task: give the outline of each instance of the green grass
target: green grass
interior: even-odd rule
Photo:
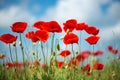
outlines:
[[[119,73],[120,75],[120,60],[114,60],[116,61],[112,61],[106,64],[104,70],[94,70],[93,73],[92,73],[89,75],[88,76],[86,72],[82,72],[80,66],[78,66],[73,72],[72,67],[66,67],[58,68],[55,66],[48,67],[47,65],[47,67],[43,69],[43,68],[39,66],[29,65],[31,66],[26,66],[23,71],[23,68],[22,71],[21,71],[14,67],[12,68],[8,68],[4,67],[1,63],[0,68],[0,80],[119,80],[120,78]]]

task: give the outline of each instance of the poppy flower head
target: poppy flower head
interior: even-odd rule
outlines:
[[[35,60],[33,64],[35,65],[33,66],[40,66],[40,62],[36,60]]]
[[[117,50],[119,49],[114,49],[110,44],[108,47],[108,51],[116,55],[116,53],[117,55],[119,51]]]
[[[22,62],[13,62],[14,67],[21,68],[23,66]]]
[[[90,64],[86,64],[82,69],[83,72],[87,71],[85,72],[90,72]]]
[[[77,35],[73,33],[68,33],[70,34],[66,34],[63,40],[64,44],[67,44],[65,45],[69,44],[78,43],[79,38],[78,37]]]
[[[38,29],[44,30],[45,25],[43,25],[47,22],[41,21],[37,21],[39,22],[35,22],[33,25],[33,27],[37,28]]]
[[[79,62],[82,61],[86,60],[89,56],[90,54],[91,56],[91,52],[88,50],[84,51],[81,52],[81,53],[76,56],[76,58]]]
[[[9,44],[15,42],[17,40],[17,36],[13,36],[12,34],[4,34],[0,36],[0,41],[3,41],[4,43]]]
[[[19,33],[23,33],[27,27],[27,23],[25,22],[15,22],[11,27],[12,31],[15,32]]]
[[[72,57],[68,65],[69,66],[73,65],[71,66],[75,65],[73,66],[78,66],[80,63],[81,62],[77,60],[76,57]]]
[[[51,21],[46,23],[46,27],[45,27],[48,32],[56,32],[61,33],[62,31],[61,27],[60,26],[56,21]]]
[[[35,32],[31,31],[29,32],[27,32],[25,36],[27,36],[25,37],[32,40],[32,42],[37,42],[39,39],[35,36]]]
[[[6,56],[5,54],[0,54],[0,59],[4,59]]]
[[[14,65],[12,62],[7,62],[6,65],[7,68],[11,68],[15,66]]]
[[[88,34],[97,35],[99,33],[99,29],[97,29],[97,28],[93,26],[88,26],[90,27],[86,27],[85,30]]]
[[[82,22],[83,23],[78,23],[76,27],[76,30],[85,30],[88,26],[86,23]]]
[[[100,38],[99,36],[91,36],[85,39],[90,45],[98,44],[97,43]]]
[[[117,55],[119,51],[117,50],[119,49],[114,49],[113,51],[112,49],[112,53],[116,55],[116,53]]]
[[[64,63],[65,62],[61,61],[59,62],[58,63],[58,68],[62,68],[64,64]]]
[[[35,33],[36,39],[37,37],[40,41],[45,42],[47,41],[50,35],[49,32],[42,30],[37,30]]]
[[[65,33],[68,29],[70,33],[71,32],[75,29],[75,28],[77,25],[77,20],[73,19],[69,19],[71,20],[67,20],[66,23],[63,23],[64,27],[63,26]]]
[[[102,50],[98,50],[92,54],[95,56],[98,56],[103,55],[104,52]]]
[[[105,65],[99,62],[96,62],[95,64],[94,62],[93,69],[99,70],[103,70],[104,66]]]
[[[72,53],[68,50],[63,50],[59,55],[63,57],[65,57],[71,54]]]
[[[108,51],[110,51],[110,53],[113,49],[113,48],[110,44],[108,47]]]

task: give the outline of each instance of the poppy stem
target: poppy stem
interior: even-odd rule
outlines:
[[[55,33],[54,32],[52,36],[51,47],[51,55],[53,52],[54,40]]]
[[[22,39],[21,34],[20,32],[20,45],[22,53],[23,59],[23,64],[25,62],[24,55],[23,47],[22,43]]]
[[[54,40],[55,33],[53,33],[51,43],[51,52],[50,63],[50,65],[53,58],[53,52]]]
[[[73,44],[71,44],[72,47],[73,57],[75,57],[74,48],[73,49]]]
[[[11,49],[11,47],[9,43],[9,46],[10,56],[12,63],[13,61]]]
[[[80,34],[79,43],[79,48],[81,54],[81,39],[80,41],[82,33],[80,30]]]
[[[18,62],[18,58],[17,51],[16,43],[15,41],[14,45],[16,57],[16,62]]]
[[[41,47],[44,60],[44,63],[46,63],[45,60],[45,56],[43,47],[43,43],[41,41]]]

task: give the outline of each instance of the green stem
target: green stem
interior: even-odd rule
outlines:
[[[74,49],[73,48],[73,44],[71,44],[72,47],[73,57],[75,57]]]
[[[42,41],[41,43],[41,47],[44,60],[44,64],[45,62],[45,56],[43,46]]]
[[[22,53],[23,59],[23,64],[25,61],[24,56],[24,52],[22,42],[21,32],[20,34],[20,43],[21,41],[20,45]]]
[[[80,41],[82,33],[80,30],[80,34],[79,43],[79,48],[81,54],[81,39]]]
[[[52,36],[51,47],[51,55],[53,52],[54,40],[55,33],[54,32]]]
[[[9,47],[10,55],[11,61],[13,62],[12,56],[11,47],[9,43]]]
[[[50,60],[50,64],[51,66],[51,62],[53,58],[53,52],[54,40],[55,33],[53,33],[51,43],[51,52],[50,57],[51,55]]]
[[[16,56],[16,60],[18,63],[18,58],[17,51],[17,47],[15,45],[15,50]]]

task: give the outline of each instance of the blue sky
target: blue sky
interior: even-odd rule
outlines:
[[[78,22],[85,22],[89,24],[89,25],[93,25],[99,28],[100,28],[100,33],[101,39],[99,44],[100,46],[105,43],[104,47],[109,44],[114,44],[115,42],[113,41],[119,41],[120,39],[120,0],[0,0],[0,35],[4,34],[5,33],[13,33],[8,29],[10,29],[9,26],[11,26],[14,22],[19,21],[24,21],[28,22],[30,28],[32,26],[35,21],[42,20],[49,21],[54,20],[58,21],[61,25],[61,27],[63,27],[62,23],[69,19],[74,18],[78,20]],[[84,34],[86,35],[82,37],[84,38],[89,35]],[[0,41],[0,45],[2,46],[3,45]],[[120,46],[120,43],[118,43],[117,48],[119,44]],[[113,35],[113,31],[114,33],[116,35]],[[87,44],[85,43],[84,43],[82,44]],[[1,46],[0,48],[2,49]]]

